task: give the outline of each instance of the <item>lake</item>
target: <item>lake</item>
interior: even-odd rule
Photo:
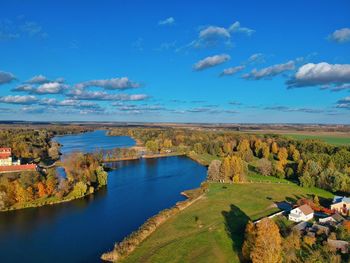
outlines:
[[[127,235],[138,228],[143,222],[163,209],[173,206],[176,202],[185,199],[180,194],[183,190],[195,188],[206,178],[206,168],[185,157],[168,157],[156,159],[143,159],[131,161],[117,162],[110,164],[117,169],[109,172],[107,187],[88,197],[57,205],[0,213],[0,262],[100,262],[99,258],[102,253],[112,249],[115,241],[120,241]],[[64,152],[74,151],[82,147],[84,151],[89,151],[102,142],[105,148],[115,148],[107,142],[111,139],[111,144],[127,147],[133,144],[132,138],[106,136],[104,131],[97,131],[78,135],[80,147],[72,138],[64,139],[73,135],[62,136],[58,139],[63,145]],[[97,138],[101,136],[106,138]]]

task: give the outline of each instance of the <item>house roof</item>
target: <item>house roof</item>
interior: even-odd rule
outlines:
[[[340,214],[336,213],[331,216],[335,221],[339,222],[343,222],[345,220]]]
[[[6,153],[0,152],[0,159],[6,159],[10,157],[11,157],[11,153]]]
[[[308,215],[314,212],[313,210],[309,205],[305,204],[303,205],[299,207],[298,207],[304,215]]]
[[[341,196],[334,196],[333,200],[333,204],[339,203],[341,202],[350,203],[350,199],[349,197]]]

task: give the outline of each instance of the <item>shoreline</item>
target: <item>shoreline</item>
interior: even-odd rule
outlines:
[[[45,206],[54,205],[68,202],[83,198],[93,194],[99,190],[103,188],[101,187],[99,187],[93,192],[92,193],[88,192],[82,196],[73,198],[67,198],[59,200],[55,200],[51,201],[47,200],[43,200],[41,204],[41,202],[37,204],[35,203],[23,204],[22,206],[16,207],[12,207],[0,210],[0,213],[4,213],[14,211],[31,208],[37,208]]]
[[[202,198],[208,189],[207,181],[206,180],[201,183],[200,187],[193,189],[187,190],[180,193],[187,198],[186,200],[177,202],[174,206],[165,209],[161,211],[155,215],[146,220],[137,230],[132,232],[124,238],[121,242],[115,243],[113,250],[106,252],[101,255],[101,259],[105,261],[111,262],[115,262],[128,256],[146,239],[153,233],[164,223],[171,218],[190,206],[194,203]]]

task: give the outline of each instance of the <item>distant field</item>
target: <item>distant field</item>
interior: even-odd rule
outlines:
[[[255,220],[279,210],[272,203],[277,201],[292,200],[311,194],[316,194],[321,198],[333,198],[331,193],[318,189],[306,189],[293,184],[275,184],[263,183],[241,184],[226,184],[210,183],[209,192],[201,199],[163,224],[148,238],[126,259],[119,261],[124,263],[131,262],[150,262],[154,263],[169,262],[193,262],[197,263],[206,262],[239,262],[239,254],[242,246],[245,224],[249,219]]]
[[[313,135],[295,134],[284,134],[285,136],[300,140],[310,139],[314,139],[321,140],[327,143],[334,145],[350,145],[350,137],[336,136],[338,135],[333,136],[329,135]]]

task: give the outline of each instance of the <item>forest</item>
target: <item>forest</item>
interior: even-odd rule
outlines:
[[[141,142],[150,152],[159,153],[169,149],[187,154],[195,159],[199,156],[209,156],[214,160],[209,167],[209,179],[215,181],[226,181],[237,182],[246,180],[247,171],[254,171],[266,176],[273,176],[294,181],[304,187],[316,187],[339,193],[350,193],[350,146],[334,146],[318,140],[297,140],[277,135],[270,134],[260,135],[218,130],[194,129],[166,128],[117,128],[109,131],[109,135],[128,135]]]

